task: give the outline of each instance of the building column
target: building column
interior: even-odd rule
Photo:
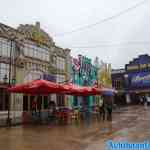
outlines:
[[[126,96],[126,102],[127,104],[131,103],[130,94],[127,93]]]
[[[41,105],[41,110],[44,110],[44,96],[42,96],[42,100],[41,104],[42,106]]]

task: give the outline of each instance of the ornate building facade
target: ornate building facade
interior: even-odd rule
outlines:
[[[16,83],[25,83],[37,79],[43,79],[55,82],[63,82],[69,79],[69,69],[68,65],[70,61],[70,49],[63,49],[56,46],[52,39],[45,31],[40,28],[40,23],[38,22],[34,25],[25,24],[27,25],[21,25],[16,29],[10,27],[0,23],[0,91],[1,95],[0,104],[0,112],[5,120],[6,116],[7,118],[8,103],[10,99],[11,112],[11,116],[12,120],[18,118],[19,122],[23,111],[29,111],[31,108],[31,102],[35,97],[33,96],[17,94],[9,94],[6,89],[9,86]],[[38,103],[43,110],[46,105],[48,97],[41,97]],[[59,101],[59,96],[52,96],[54,100],[58,97],[57,103],[65,103]]]

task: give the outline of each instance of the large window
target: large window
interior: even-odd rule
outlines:
[[[65,68],[65,59],[61,57],[57,57],[57,62],[56,60],[57,64],[57,69],[64,70]]]
[[[31,45],[25,44],[24,51],[25,56],[27,56],[40,59],[41,60],[49,61],[49,49],[48,48],[43,46],[44,47],[39,47],[35,45]]]
[[[4,80],[5,74],[7,77],[8,78],[9,77],[9,64],[0,63],[0,81],[3,82]],[[7,78],[7,81],[9,80]]]
[[[57,75],[57,83],[61,82],[65,82],[65,76],[63,75]]]
[[[3,38],[0,38],[0,56],[6,57],[10,57],[11,43],[11,41]],[[13,41],[12,46],[13,50],[12,54],[14,54],[15,44]]]
[[[3,111],[8,110],[8,104],[9,96],[5,89],[1,89],[0,87],[0,111]]]

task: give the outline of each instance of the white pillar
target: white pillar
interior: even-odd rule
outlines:
[[[131,103],[130,95],[128,94],[126,94],[126,100],[127,104]]]

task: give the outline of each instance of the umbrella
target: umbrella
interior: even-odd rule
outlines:
[[[36,94],[40,94],[40,95],[53,93],[57,93],[61,90],[61,86],[59,86],[59,84],[52,82],[44,80],[36,80],[23,84],[17,85],[8,89],[8,91],[15,93],[19,93],[34,94],[32,95]]]
[[[102,91],[102,95],[110,96],[114,96],[115,92],[116,93],[118,92],[114,89],[110,88],[104,88],[103,86]]]
[[[83,92],[83,88],[80,86],[73,84],[70,83],[68,84],[61,85],[62,89],[61,93],[63,94],[74,95],[81,95],[79,94]]]
[[[63,89],[62,88],[62,93],[65,94],[79,96],[83,96],[96,95],[101,93],[101,90],[95,87],[83,86],[82,87],[74,84],[69,83],[69,84],[62,85]]]
[[[95,87],[91,87],[92,92],[91,90],[92,95],[98,95],[102,94],[102,90],[99,88]]]

